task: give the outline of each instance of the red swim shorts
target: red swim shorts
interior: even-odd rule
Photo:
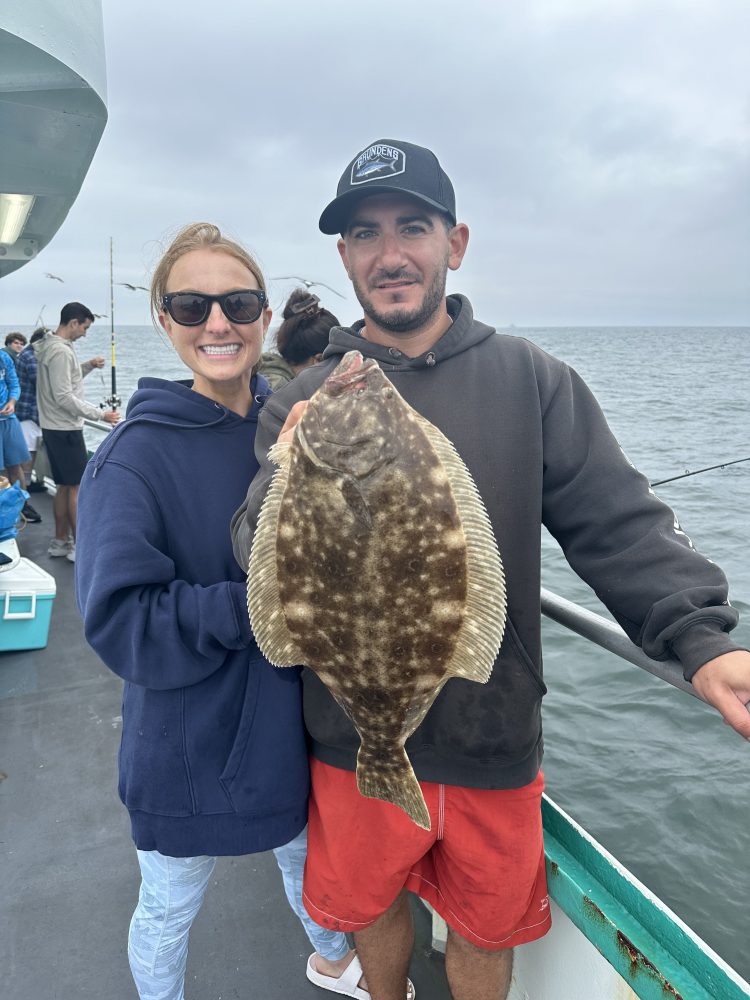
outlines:
[[[542,937],[550,928],[540,803],[545,781],[541,771],[533,782],[519,789],[487,790],[420,782],[430,814],[432,830],[422,830],[398,807],[359,794],[354,773],[311,760],[312,790],[309,807],[308,856],[304,881],[304,905],[315,921],[331,929],[353,932],[369,926],[389,908],[403,888],[419,895],[433,907],[458,934],[480,948],[491,950],[507,949]]]

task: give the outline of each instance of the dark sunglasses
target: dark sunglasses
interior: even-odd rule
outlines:
[[[238,324],[247,324],[255,322],[260,316],[267,301],[266,293],[258,289],[248,289],[214,295],[192,292],[178,292],[166,294],[162,297],[161,304],[175,322],[183,326],[199,326],[207,320],[214,302],[218,302],[224,314],[229,321]]]

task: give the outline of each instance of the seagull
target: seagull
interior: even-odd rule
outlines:
[[[120,285],[134,291],[137,290],[143,290],[147,291],[150,290],[146,287],[125,282],[117,282],[116,284]]]
[[[108,314],[99,314],[93,313],[94,317],[98,319],[99,318],[108,318]]]
[[[272,277],[271,280],[296,280],[301,282],[309,289],[313,286],[318,285],[327,288],[335,294],[342,298],[346,297],[328,285],[322,282],[310,280],[300,276],[293,276],[282,276]]]
[[[64,279],[48,272],[45,272],[45,276],[51,279],[56,280],[64,283]]]

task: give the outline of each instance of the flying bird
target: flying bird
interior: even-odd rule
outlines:
[[[117,282],[116,284],[120,285],[134,291],[137,290],[144,290],[148,291],[148,288],[144,286],[136,285],[130,283],[124,282]]]
[[[56,280],[64,283],[64,279],[48,272],[45,272],[45,276],[51,279]]]
[[[344,295],[323,282],[315,281],[299,276],[282,276],[272,277],[271,280],[294,280],[302,282],[308,289],[313,286],[318,285],[328,289],[341,298],[345,298]]]
[[[98,319],[99,318],[108,318],[108,314],[101,314],[93,313],[94,317]]]

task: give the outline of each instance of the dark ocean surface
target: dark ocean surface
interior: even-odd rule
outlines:
[[[549,693],[545,702],[547,792],[748,980],[750,970],[750,746],[725,726],[712,709],[554,624],[546,622],[544,656]],[[577,328],[514,329],[503,331],[528,338],[575,367],[591,386],[627,456],[652,482],[750,455],[750,328]],[[697,548],[722,567],[730,580],[730,599],[744,617],[734,636],[750,647],[750,461],[676,481],[655,490],[672,507]],[[173,378],[188,374],[164,336],[147,327],[120,327],[117,336],[117,388],[126,401],[142,374]],[[553,538],[543,539],[543,586],[592,610],[607,614],[587,586],[570,570]],[[110,330],[98,325],[76,346],[81,360],[103,353],[109,363]],[[87,377],[87,397],[96,404],[109,392],[109,370]]]

